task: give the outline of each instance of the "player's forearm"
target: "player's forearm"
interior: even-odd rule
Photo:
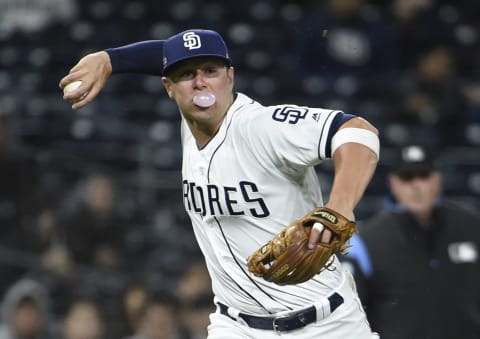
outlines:
[[[133,73],[155,75],[161,75],[163,70],[163,40],[149,40],[135,43],[119,47],[106,49],[105,51],[109,54],[112,66],[112,73]]]
[[[354,143],[350,143],[344,145],[335,152],[334,157],[335,175],[331,191],[327,205],[332,208],[349,217],[353,217],[351,213],[362,197],[375,171],[377,164],[377,156],[369,149],[362,145]]]
[[[335,174],[329,199],[327,205],[331,208],[335,209],[348,217],[353,217],[353,210],[362,197],[375,171],[378,161],[378,157],[375,151],[364,144],[353,142],[342,144],[333,155]],[[378,139],[375,135],[379,135],[377,129],[363,119],[359,118],[348,120],[341,128],[360,128],[369,131],[372,136]]]

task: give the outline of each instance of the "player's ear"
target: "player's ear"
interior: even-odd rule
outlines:
[[[165,77],[162,77],[162,83],[169,97],[172,98],[171,84],[170,83],[169,79]]]
[[[235,70],[233,66],[229,66],[227,69],[227,72],[229,77],[233,77],[234,76],[234,72]]]
[[[233,85],[234,79],[234,68],[233,66],[229,66],[227,69],[227,76],[229,79],[231,84],[232,83]]]

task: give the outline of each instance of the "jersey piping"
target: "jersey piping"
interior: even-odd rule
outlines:
[[[233,260],[246,277],[261,291],[272,300],[285,307],[291,310],[291,308],[277,300],[263,289],[247,274],[238,261],[233,252],[223,230],[221,223],[215,216],[214,219],[221,233],[228,250],[231,255]],[[233,117],[227,126],[224,138],[213,152],[211,157],[209,161],[209,166],[207,172],[207,182],[210,183],[210,171],[212,162],[216,152],[220,149],[228,135],[228,132],[233,119]],[[253,300],[268,313],[272,314],[272,312],[267,308],[259,301],[252,295],[245,290],[242,286],[238,284],[236,280],[231,277],[227,272],[225,272],[235,284],[241,290]],[[239,106],[232,114],[236,112],[244,106]]]

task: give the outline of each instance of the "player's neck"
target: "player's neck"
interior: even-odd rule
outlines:
[[[198,147],[200,149],[204,148],[215,136],[218,132],[226,116],[226,112],[214,122],[204,123],[197,121],[187,120],[187,122]]]
[[[209,119],[204,121],[196,119],[186,119],[188,125],[197,144],[198,149],[202,149],[213,139],[220,129],[234,100],[234,96],[233,95],[227,106],[223,111],[225,113],[216,116],[214,119]]]

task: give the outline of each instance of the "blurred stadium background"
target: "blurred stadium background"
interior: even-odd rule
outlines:
[[[266,104],[289,103],[339,109],[367,118],[380,129],[383,148],[378,171],[357,211],[359,219],[367,217],[380,208],[386,194],[385,177],[395,146],[413,142],[425,143],[437,149],[440,163],[445,172],[445,194],[475,210],[480,210],[480,5],[477,1],[415,0],[401,1],[359,0],[299,1],[277,0],[158,1],[100,0],[0,0],[0,214],[1,226],[0,249],[1,295],[22,276],[35,277],[47,287],[53,300],[53,314],[61,320],[72,303],[80,297],[88,297],[101,304],[107,330],[106,338],[117,338],[129,331],[118,324],[124,315],[119,306],[126,290],[137,283],[176,294],[176,287],[187,266],[198,259],[200,255],[182,206],[178,110],[165,94],[158,76],[124,74],[113,76],[95,102],[78,111],[73,111],[63,99],[57,83],[80,58],[90,52],[150,39],[163,39],[187,28],[205,28],[217,30],[226,38],[236,70],[236,89]],[[327,193],[332,167],[327,163],[317,170]]]

